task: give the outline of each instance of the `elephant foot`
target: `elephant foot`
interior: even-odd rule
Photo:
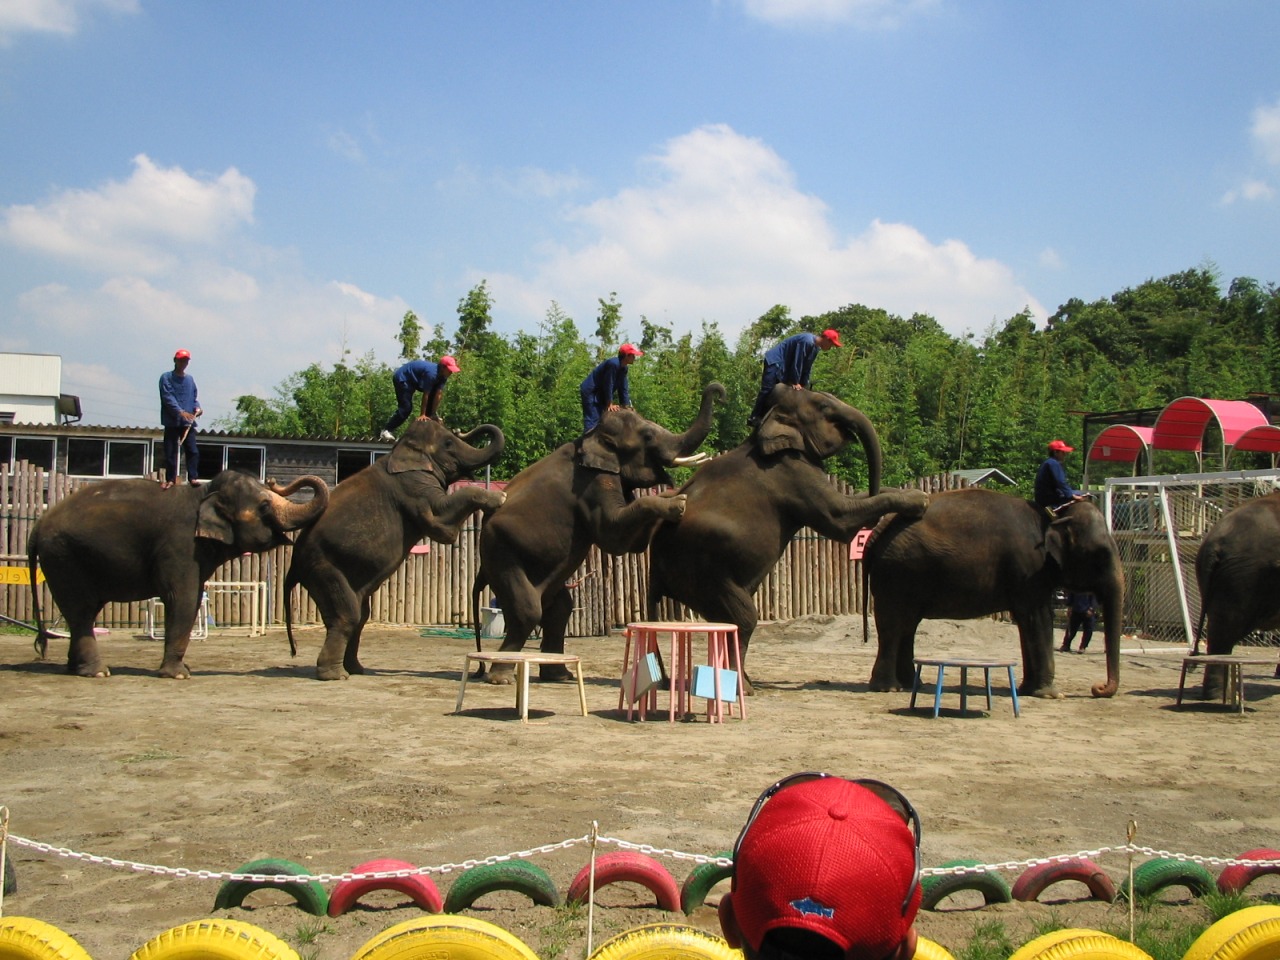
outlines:
[[[1031,697],[1045,699],[1065,699],[1065,695],[1060,692],[1053,683],[1048,685],[1033,687],[1025,685],[1019,688],[1018,694],[1022,697]]]
[[[539,682],[576,682],[576,675],[566,667],[560,664],[540,664],[539,669]]]
[[[77,667],[68,666],[68,672],[81,677],[98,679],[99,678],[106,678],[110,676],[110,672],[106,665],[99,662],[90,664],[83,664]]]
[[[348,679],[348,673],[342,666],[334,664],[317,664],[317,678],[322,681],[337,680],[344,680]]]
[[[904,687],[898,680],[886,680],[873,677],[869,682],[868,687],[871,692],[899,692],[910,687]]]
[[[514,681],[514,666],[511,664],[493,664],[489,670],[486,679],[486,683],[497,685],[511,685]]]
[[[364,666],[357,660],[348,662],[344,662],[344,668],[349,675],[362,675],[366,672]]]
[[[185,663],[180,662],[176,664],[166,662],[161,665],[158,671],[158,676],[170,679],[190,679],[191,675]]]

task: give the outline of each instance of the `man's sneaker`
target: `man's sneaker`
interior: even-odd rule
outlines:
[[[390,431],[383,429],[380,434],[380,438],[384,441],[391,442],[395,442],[395,437]]]

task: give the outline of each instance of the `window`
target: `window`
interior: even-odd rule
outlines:
[[[55,442],[52,438],[7,437],[0,438],[0,461],[11,465],[21,461],[27,461],[33,465],[50,471],[54,469]]]
[[[360,450],[340,450],[337,454],[337,482],[341,482],[373,463],[379,456],[384,455],[382,451]]]
[[[111,476],[126,477],[139,477],[147,475],[147,443],[143,441],[119,441],[77,437],[68,439],[67,458],[67,473],[74,476],[97,477]]]
[[[265,479],[265,448],[228,444],[199,442],[198,446],[199,454],[199,478],[206,480],[211,479],[224,469],[234,469],[254,477],[262,483]],[[161,451],[159,463],[163,464],[163,455]]]

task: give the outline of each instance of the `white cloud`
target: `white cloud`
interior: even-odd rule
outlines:
[[[74,34],[79,28],[83,17],[90,15],[98,9],[117,14],[137,14],[140,10],[139,0],[0,0],[0,44],[8,43],[15,36],[22,33],[52,33],[64,35]]]
[[[730,338],[775,303],[789,305],[794,316],[824,312],[851,303],[862,303],[906,316],[919,312],[930,314],[952,333],[979,331],[1028,307],[1041,319],[1046,311],[1001,262],[977,256],[958,238],[934,243],[911,225],[875,220],[856,236],[839,236],[821,199],[800,191],[788,163],[764,143],[719,125],[702,127],[668,142],[661,153],[647,160],[644,182],[568,212],[569,220],[586,228],[589,239],[579,245],[549,245],[533,278],[487,274],[497,301],[538,317],[553,298],[581,320],[594,315],[597,298],[617,290],[633,335],[638,315],[681,329],[695,329],[701,320],[716,321]]]
[[[152,274],[172,268],[179,255],[174,246],[215,244],[237,226],[252,221],[256,185],[233,167],[215,178],[196,179],[178,167],[160,168],[144,154],[134,158],[134,170],[128,181],[113,181],[95,190],[66,190],[40,205],[14,205],[5,210],[0,225],[0,238],[19,248],[39,252],[105,272],[123,271]]]
[[[1038,258],[1039,266],[1054,270],[1060,270],[1064,265],[1062,258],[1058,251],[1052,247],[1048,247],[1041,251]]]
[[[1280,99],[1276,103],[1255,109],[1251,129],[1251,136],[1267,162],[1273,164],[1280,164]]]
[[[774,24],[805,23],[846,23],[866,27],[895,27],[908,17],[938,6],[941,0],[740,0],[747,15]]]
[[[1229,190],[1221,199],[1221,204],[1230,205],[1240,200],[1247,201],[1269,201],[1275,196],[1275,190],[1271,185],[1264,181],[1253,179],[1247,179],[1239,187]]]

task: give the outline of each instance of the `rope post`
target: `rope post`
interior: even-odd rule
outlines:
[[[1135,909],[1136,893],[1134,883],[1134,854],[1135,850],[1134,843],[1138,826],[1136,819],[1129,819],[1126,830],[1128,853],[1129,905],[1129,942],[1133,944],[1135,936]]]
[[[0,918],[3,917],[4,883],[9,817],[9,811],[7,806],[0,806]]]
[[[593,820],[588,838],[590,849],[589,872],[588,905],[588,920],[586,957],[590,957],[593,951],[594,894],[595,890],[595,865],[599,834],[598,821]]]

